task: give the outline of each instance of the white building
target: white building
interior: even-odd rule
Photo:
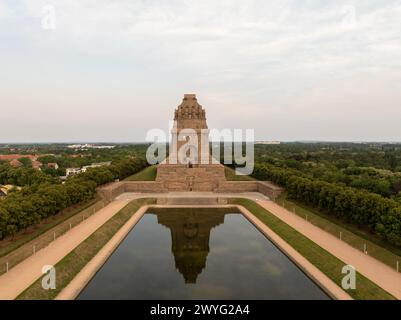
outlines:
[[[68,145],[67,147],[71,149],[84,149],[82,150],[91,149],[112,149],[116,147],[112,145],[101,145],[99,146],[91,144],[75,144],[73,145]]]
[[[78,174],[82,172],[81,168],[67,168],[66,171],[66,177],[67,177]]]
[[[282,143],[279,141],[256,141],[255,144],[258,145],[278,145]]]
[[[48,168],[52,168],[56,170],[60,167],[59,166],[57,163],[48,163],[47,166]]]
[[[108,166],[111,165],[111,161],[108,162],[94,163],[90,165],[84,166],[83,166],[81,170],[82,172],[86,172],[87,170],[87,169],[100,167],[104,166]]]

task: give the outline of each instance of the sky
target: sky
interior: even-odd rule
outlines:
[[[256,140],[298,141],[303,140],[336,141],[401,141],[401,0],[351,0],[347,1],[305,0],[272,1],[258,0],[113,0],[0,0],[0,142],[144,142],[148,130],[155,128],[167,130],[175,108],[180,104],[185,93],[196,93],[200,104],[205,108],[210,128],[254,129]]]

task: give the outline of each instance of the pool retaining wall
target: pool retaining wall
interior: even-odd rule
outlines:
[[[65,288],[60,293],[56,298],[58,300],[66,300],[75,299],[121,243],[148,210],[154,207],[161,208],[229,208],[236,207],[244,216],[249,221],[295,264],[313,281],[327,294],[333,299],[346,300],[352,300],[352,298],[323,273],[276,234],[247,209],[241,206],[221,204],[223,199],[214,198],[219,204],[188,204],[188,198],[181,205],[177,204],[169,203],[155,205],[147,205],[140,208],[96,255],[89,262]]]

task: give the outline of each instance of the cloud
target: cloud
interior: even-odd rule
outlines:
[[[312,134],[307,128],[313,113],[313,120],[326,123],[325,114],[333,114],[334,125],[321,127],[322,135],[333,140],[344,135],[336,133],[346,111],[362,106],[370,111],[364,119],[364,130],[348,130],[349,139],[360,138],[364,135],[384,139],[401,139],[401,129],[386,130],[375,125],[375,118],[385,115],[401,117],[401,111],[394,110],[389,100],[395,105],[400,104],[401,81],[401,2],[393,0],[360,0],[331,2],[314,0],[305,1],[285,0],[279,1],[249,0],[200,1],[192,0],[56,0],[22,0],[1,2],[0,11],[0,30],[0,81],[5,84],[0,90],[0,95],[9,105],[34,119],[39,118],[36,111],[39,105],[44,110],[57,110],[65,117],[57,120],[68,129],[68,112],[77,112],[105,125],[110,118],[115,120],[116,133],[110,132],[111,138],[124,140],[117,122],[134,121],[136,111],[141,113],[142,119],[150,118],[152,123],[162,124],[170,114],[184,92],[197,92],[204,99],[210,121],[216,125],[253,127],[262,134],[271,135],[265,128],[274,119],[275,137],[279,139],[301,139]],[[57,22],[56,30],[42,30],[43,5],[54,5]],[[91,131],[90,124],[86,132],[83,127],[73,133],[61,132],[58,139],[96,138],[96,124]],[[146,120],[138,124],[132,136],[139,137],[146,128]],[[290,114],[303,125],[288,127],[285,117]],[[114,116],[113,112],[132,112],[132,118],[127,120]],[[51,124],[57,116],[42,116],[40,122]],[[44,130],[36,135],[39,140],[47,136]],[[345,95],[348,99],[339,99],[340,103],[332,102]],[[18,96],[21,92],[27,97],[21,100]],[[2,139],[11,139],[14,133]],[[10,126],[6,132],[14,132]],[[245,111],[246,119],[240,116]],[[33,126],[30,130],[36,136]]]

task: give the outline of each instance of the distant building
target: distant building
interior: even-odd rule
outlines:
[[[72,145],[66,146],[71,149],[112,149],[116,147],[112,145],[101,145],[99,146],[91,144],[76,144]]]
[[[78,174],[82,172],[81,169],[82,168],[67,168],[66,171],[66,177],[67,177]]]
[[[19,160],[15,159],[14,159],[10,161],[10,165],[16,168],[24,166],[23,165]]]
[[[100,146],[94,146],[91,148],[96,149],[114,149],[115,147],[116,146],[108,145],[104,145]]]
[[[30,159],[32,163],[32,167],[39,170],[42,165],[42,163],[38,161],[37,160],[38,156],[37,155],[29,154],[9,154],[5,155],[0,155],[0,160],[4,160],[9,161],[10,165],[17,168],[23,166],[23,164],[17,159],[26,158]]]
[[[32,161],[37,159],[38,157],[38,156],[30,154],[3,154],[5,155],[0,155],[0,160],[4,160],[9,161],[17,160],[21,158],[28,158]]]
[[[40,168],[42,165],[42,163],[36,160],[33,160],[32,163],[32,168],[39,170],[41,170]]]
[[[86,173],[87,169],[100,167],[104,166],[108,166],[111,165],[111,161],[108,162],[94,163],[90,165],[82,167],[81,171]]]
[[[82,158],[87,156],[84,154],[71,154],[73,155],[68,155],[69,158]]]
[[[59,166],[57,163],[48,163],[47,166],[48,168],[52,168],[56,170],[60,167]]]
[[[282,143],[279,141],[256,141],[255,144],[258,145],[278,145]]]

